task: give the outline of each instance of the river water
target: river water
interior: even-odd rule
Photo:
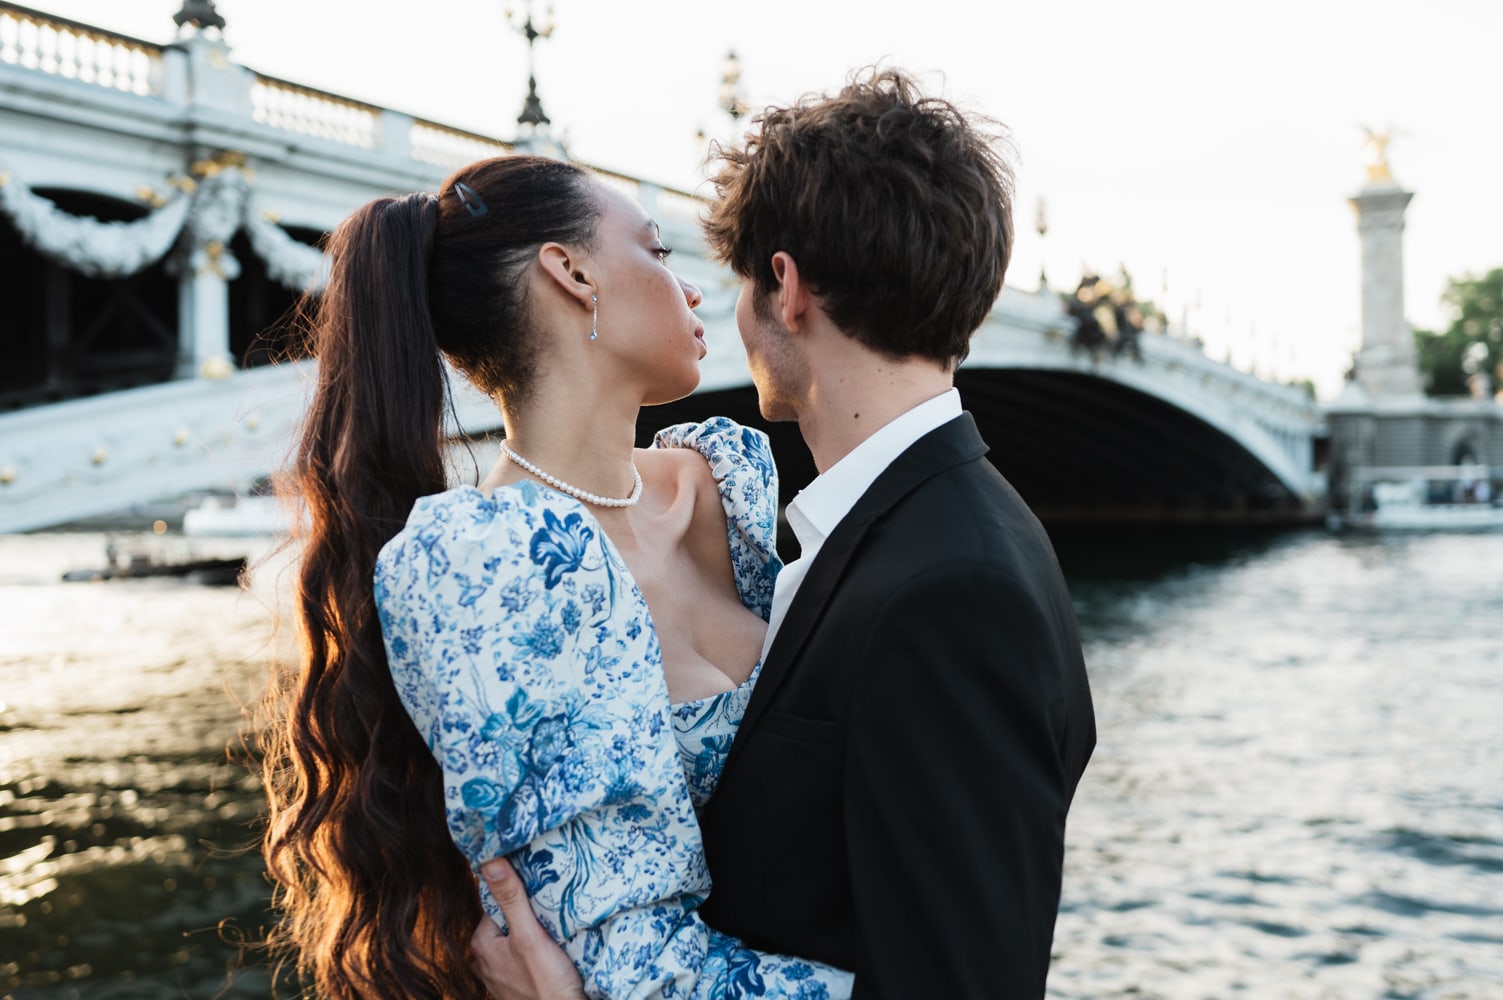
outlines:
[[[1097,706],[1101,742],[1076,798],[1050,994],[1054,998],[1503,998],[1503,534],[1355,539],[1310,532],[1258,535],[1122,532],[1062,537],[1060,550],[1078,607]],[[266,885],[250,841],[260,795],[233,754],[268,660],[276,562],[246,592],[166,581],[59,584],[62,570],[99,563],[105,540],[99,533],[0,535],[0,998],[269,997],[268,977],[253,957],[241,963],[235,942],[266,925]]]

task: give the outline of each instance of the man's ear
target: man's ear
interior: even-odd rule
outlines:
[[[772,305],[783,326],[791,332],[797,332],[804,323],[806,315],[812,304],[812,296],[808,286],[800,274],[796,261],[786,251],[777,251],[772,258],[772,271],[778,287],[772,293]]]
[[[588,308],[592,305],[591,296],[596,293],[596,287],[588,266],[581,255],[558,243],[548,241],[539,248],[537,258],[538,264],[546,280],[550,281],[566,294]]]

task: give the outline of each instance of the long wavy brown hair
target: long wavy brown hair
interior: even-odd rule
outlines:
[[[438,194],[379,199],[354,212],[329,240],[330,277],[319,299],[306,305],[311,353],[318,361],[315,391],[283,487],[300,511],[294,611],[302,645],[298,661],[275,671],[260,748],[269,809],[263,849],[283,918],[269,939],[281,969],[290,964],[320,998],[481,998],[485,991],[468,967],[467,942],[482,915],[473,873],[451,840],[444,818],[441,770],[399,701],[387,662],[373,590],[374,565],[381,547],[402,527],[416,499],[445,489],[446,358],[492,395],[525,396],[535,367],[537,339],[529,328],[525,272],[538,247],[549,240],[583,248],[592,244],[600,213],[588,176],[576,166],[519,155],[483,161],[451,175]]]

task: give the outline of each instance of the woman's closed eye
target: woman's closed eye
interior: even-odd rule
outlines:
[[[670,255],[673,253],[673,249],[660,243],[650,247],[651,252],[662,262],[666,263]]]

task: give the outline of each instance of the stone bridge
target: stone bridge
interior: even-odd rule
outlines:
[[[1140,358],[1089,355],[1072,348],[1068,321],[1056,298],[1007,290],[975,339],[971,355],[956,375],[966,406],[975,413],[998,466],[1047,521],[1147,520],[1232,521],[1301,519],[1319,511],[1324,477],[1314,467],[1314,443],[1323,428],[1320,410],[1301,389],[1269,384],[1206,358],[1197,348],[1163,335],[1144,336]],[[205,489],[243,489],[282,465],[304,404],[315,362],[299,361],[234,372],[222,378],[194,377],[0,414],[0,531],[25,530],[117,510],[156,498]],[[734,289],[697,274],[712,289],[702,307],[709,345],[700,392],[677,403],[643,411],[643,436],[662,424],[720,413],[760,423],[733,315]],[[494,404],[455,375],[455,435],[482,435],[500,425]],[[768,427],[790,490],[814,474],[793,426]]]
[[[506,154],[514,145],[258,74],[234,62],[222,40],[187,28],[172,45],[155,45],[0,2],[0,294],[10,305],[0,323],[0,532],[40,528],[198,490],[243,489],[280,466],[291,445],[314,361],[267,362],[276,352],[257,346],[299,294],[321,280],[322,255],[312,244],[361,202],[384,193],[435,188],[452,168],[481,156]],[[1080,352],[1058,296],[1007,289],[979,333],[956,382],[992,448],[991,458],[1046,520],[1299,520],[1319,510],[1325,489],[1314,446],[1324,432],[1320,409],[1302,390],[1270,384],[1210,360],[1191,343],[1161,334],[1144,334],[1137,357]],[[663,423],[720,413],[759,423],[734,318],[735,281],[704,256],[697,221],[702,203],[691,195],[600,170],[596,176],[636,197],[660,221],[681,273],[701,286],[710,351],[696,395],[643,414],[643,437]],[[493,404],[455,378],[455,436],[484,435],[499,423]],[[788,493],[814,474],[794,427],[770,427]]]

